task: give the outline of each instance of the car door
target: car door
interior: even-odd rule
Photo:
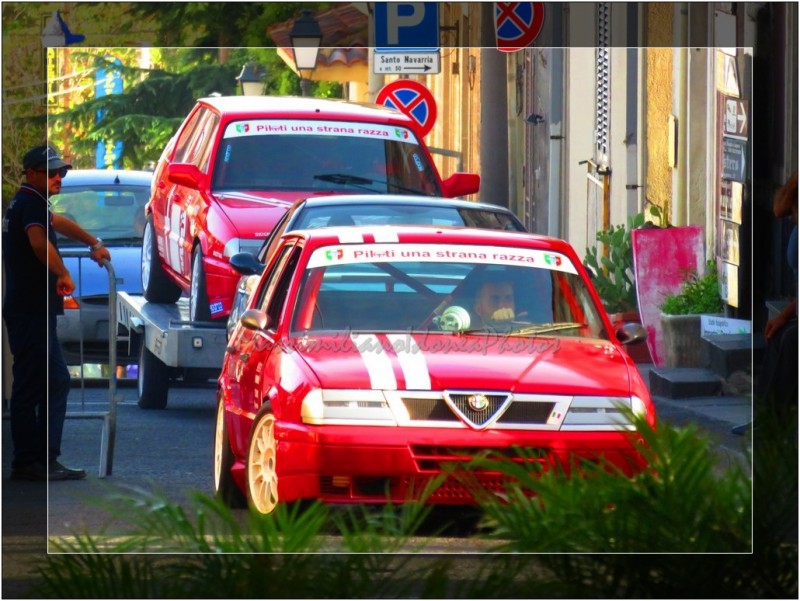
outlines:
[[[274,367],[271,357],[277,348],[277,332],[280,319],[284,309],[291,280],[299,259],[301,248],[292,242],[281,247],[278,251],[277,258],[266,270],[251,307],[264,311],[269,318],[269,326],[263,330],[253,330],[237,326],[228,351],[230,356],[228,363],[229,375],[239,389],[241,411],[234,427],[237,431],[232,440],[247,440],[252,423],[252,419],[264,402],[275,394],[272,390],[275,380],[274,375],[267,376],[266,372]]]
[[[168,184],[172,186],[167,196],[164,232],[167,264],[186,281],[190,279],[192,254],[194,238],[198,229],[198,219],[206,217],[202,192],[180,185]],[[219,119],[215,113],[206,107],[200,107],[187,121],[176,142],[176,147],[171,164],[194,164],[205,173],[208,169],[209,151],[208,145],[213,138]]]

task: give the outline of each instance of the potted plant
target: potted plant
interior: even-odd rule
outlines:
[[[706,347],[701,341],[700,314],[720,314],[723,310],[723,303],[721,297],[715,261],[707,261],[706,274],[701,276],[695,273],[689,273],[681,286],[679,293],[666,296],[661,306],[661,322],[666,355],[665,362],[667,367],[706,367],[709,361]]]
[[[584,264],[591,277],[596,290],[608,314],[614,328],[629,322],[641,323],[634,274],[634,266],[631,230],[644,227],[653,227],[652,223],[646,220],[645,212],[627,218],[627,225],[619,224],[607,230],[601,230],[596,233],[596,240],[601,244],[591,248],[587,247]],[[646,344],[638,344],[628,348],[629,352],[636,362],[642,363],[651,362],[650,355]],[[662,214],[658,207],[652,205],[648,211],[649,215],[661,220]]]

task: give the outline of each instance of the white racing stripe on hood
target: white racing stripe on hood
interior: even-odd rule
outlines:
[[[395,335],[386,335],[397,355],[405,380],[406,390],[431,390],[431,385],[430,375],[425,360],[424,355],[413,338],[409,335]]]
[[[362,357],[370,377],[371,388],[378,390],[397,390],[397,383],[390,358],[384,350],[376,335],[370,334],[359,334],[351,333],[350,338]]]

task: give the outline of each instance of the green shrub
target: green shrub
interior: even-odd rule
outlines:
[[[43,598],[757,598],[797,598],[797,414],[785,419],[756,418],[755,465],[751,468],[748,449],[742,448],[743,461],[721,463],[714,444],[695,427],[637,424],[650,469],[630,479],[603,463],[585,463],[582,476],[568,478],[557,470],[534,469],[538,462],[524,464],[488,454],[472,462],[471,469],[494,469],[517,481],[501,496],[481,496],[482,524],[469,541],[414,536],[429,518],[427,505],[412,503],[375,509],[325,506],[318,503],[282,505],[270,516],[231,511],[215,500],[199,493],[181,507],[145,490],[129,489],[94,503],[130,525],[129,535],[80,534],[73,537],[51,538],[51,552],[38,568],[41,581],[35,592]],[[483,548],[482,556],[461,556],[461,552]],[[469,472],[457,476],[469,484]],[[442,554],[443,546],[457,554]]]
[[[696,273],[689,273],[684,281],[678,294],[666,296],[661,306],[661,311],[666,314],[677,315],[708,314],[714,314],[723,312],[723,304],[720,294],[720,290],[715,262],[710,260],[707,264],[707,274],[700,278]]]
[[[645,213],[639,213],[627,219],[627,227],[621,224],[596,232],[596,239],[600,246],[587,247],[584,261],[584,265],[592,277],[593,284],[604,306],[609,313],[638,311],[638,302],[635,281],[631,231],[645,226]],[[650,206],[649,215],[660,220],[662,215],[658,207]],[[603,254],[603,248],[607,249],[607,254]]]

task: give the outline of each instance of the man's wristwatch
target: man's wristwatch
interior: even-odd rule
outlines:
[[[103,247],[104,247],[104,243],[102,239],[97,237],[97,241],[94,245],[90,246],[90,251],[96,251]]]

